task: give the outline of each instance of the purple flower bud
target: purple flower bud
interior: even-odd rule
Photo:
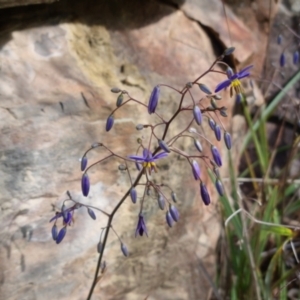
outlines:
[[[140,165],[138,162],[135,162],[136,167],[138,171],[141,171],[142,169],[141,163]]]
[[[196,148],[199,152],[203,152],[203,148],[199,140],[194,140],[194,144]]]
[[[198,165],[197,161],[193,160],[192,163],[192,169],[195,180],[199,180],[200,178],[200,174],[201,174],[199,165]]]
[[[230,47],[226,49],[225,50],[223,53],[224,57],[225,56],[231,55],[235,50],[235,47]]]
[[[118,88],[115,87],[111,89],[112,94],[113,93],[118,93],[122,91]]]
[[[240,93],[236,94],[236,103],[238,104],[242,103],[243,97],[244,96]]]
[[[211,118],[209,118],[208,122],[211,129],[214,131],[215,125],[216,125],[215,121]]]
[[[139,124],[137,125],[136,126],[136,130],[140,131],[144,129],[144,125],[143,124]]]
[[[81,171],[84,171],[86,168],[88,161],[87,157],[85,156],[83,156],[81,160]]]
[[[171,216],[175,222],[178,222],[179,218],[179,213],[176,207],[170,204],[169,209]]]
[[[106,125],[106,130],[107,132],[110,131],[114,124],[114,117],[111,115],[110,115],[107,120]]]
[[[227,132],[225,130],[224,134],[224,138],[225,144],[228,150],[230,150],[232,146],[231,137],[231,135]]]
[[[202,181],[200,184],[200,191],[202,199],[205,205],[209,205],[210,203],[210,197],[205,184]]]
[[[175,202],[176,204],[177,200],[177,196],[175,192],[173,190],[171,193],[171,197],[174,203]]]
[[[91,208],[87,208],[88,213],[90,217],[94,220],[96,220],[96,216],[94,212]]]
[[[139,214],[139,218],[138,223],[136,228],[135,237],[139,234],[140,236],[144,236],[143,235],[145,232],[146,236],[148,236],[147,229],[144,219],[143,215],[141,214]]]
[[[221,130],[219,125],[217,124],[216,123],[215,128],[214,130],[216,139],[219,141],[221,140]]]
[[[166,221],[169,227],[172,227],[174,223],[174,221],[169,211],[167,211],[166,214]]]
[[[87,174],[88,173],[84,173],[82,177],[81,183],[82,191],[83,195],[86,197],[88,196],[90,188],[90,183],[89,178]]]
[[[232,76],[234,75],[233,69],[232,71],[232,68],[228,67],[226,71],[227,75],[229,79],[233,77]]]
[[[158,205],[161,210],[164,210],[165,206],[165,200],[162,194],[160,193],[159,193],[157,198],[158,202]]]
[[[56,224],[54,224],[51,231],[53,240],[56,241],[58,234],[57,228]]]
[[[101,248],[103,248],[103,244],[101,242],[101,240],[97,245],[97,251],[100,255],[103,249]]]
[[[135,188],[133,186],[130,191],[130,196],[133,203],[135,204],[137,200],[137,193]]]
[[[221,108],[220,111],[219,110],[221,116],[226,117],[227,117],[227,115],[226,108]]]
[[[220,179],[220,174],[219,169],[215,166],[214,165],[213,171],[218,179],[219,177]]]
[[[198,125],[201,125],[202,121],[202,115],[201,110],[198,106],[194,106],[193,113],[195,120]]]
[[[123,102],[123,97],[124,99],[122,92],[118,97],[116,102],[116,106],[119,107],[121,106]]]
[[[199,86],[200,90],[205,93],[208,94],[212,94],[212,93],[206,85],[200,83]]]
[[[216,179],[215,185],[218,192],[220,196],[223,196],[224,194],[224,190],[222,182],[218,179]]]
[[[210,102],[212,107],[215,109],[219,108],[218,107],[216,101],[212,98]]]
[[[122,243],[121,244],[121,250],[122,252],[125,257],[128,257],[129,253],[126,245]]]
[[[149,99],[148,108],[148,113],[151,114],[155,112],[157,106],[160,93],[160,88],[159,86],[155,86],[153,90]]]
[[[293,64],[297,65],[299,62],[299,51],[295,51],[293,55]]]
[[[221,167],[222,166],[222,162],[221,157],[218,150],[215,146],[211,146],[211,150],[214,161],[218,167]]]
[[[67,230],[66,226],[64,226],[59,232],[56,238],[56,244],[58,244],[62,241],[66,234]]]
[[[282,36],[280,33],[277,37],[277,43],[279,46],[282,42]]]
[[[284,67],[285,63],[285,55],[283,52],[280,56],[280,66],[283,67]]]
[[[158,143],[159,145],[162,150],[168,153],[170,153],[170,150],[168,146],[164,140],[160,140],[159,138]]]
[[[65,223],[66,218],[67,220],[68,218],[68,210],[67,212],[66,207],[64,203],[63,203],[61,208],[61,212]]]
[[[66,212],[66,210],[64,214],[63,212],[63,221],[65,225],[70,225],[72,220],[72,216],[71,212]]]

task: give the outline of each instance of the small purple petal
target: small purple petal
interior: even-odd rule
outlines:
[[[131,159],[133,160],[142,161],[146,160],[145,159],[145,158],[141,156],[134,155],[131,155],[127,157]]]
[[[216,139],[219,141],[221,140],[221,130],[219,125],[217,123],[214,130]]]
[[[224,194],[224,190],[222,182],[218,179],[216,179],[215,185],[218,192],[220,196],[223,196]]]
[[[57,212],[55,216],[52,218],[51,218],[49,222],[51,223],[52,221],[57,219],[61,217],[62,217],[62,215],[64,214],[60,213]]]
[[[110,131],[114,124],[114,117],[111,115],[110,115],[107,120],[106,125],[106,130],[107,132]]]
[[[140,165],[137,161],[135,164],[138,171],[141,171],[142,169],[141,163]]]
[[[170,213],[172,217],[175,222],[178,222],[179,218],[179,213],[176,207],[172,205],[170,205],[169,208]]]
[[[66,226],[64,226],[59,232],[56,238],[56,244],[58,244],[62,241],[66,234],[67,230]]]
[[[135,188],[133,188],[135,187],[131,188],[130,192],[130,196],[133,203],[135,204],[137,200],[137,193]]]
[[[230,150],[232,146],[231,137],[231,135],[227,132],[225,130],[224,134],[224,138],[225,144],[228,150]]]
[[[221,157],[218,150],[215,146],[211,146],[211,150],[213,158],[217,166],[220,167],[222,166],[222,162]]]
[[[192,169],[195,180],[199,180],[200,178],[200,174],[201,174],[199,165],[198,165],[197,161],[193,160],[192,163]]]
[[[194,106],[193,112],[194,118],[197,124],[200,125],[201,125],[202,121],[202,114],[201,110],[198,106]]]
[[[161,152],[157,154],[153,157],[153,160],[157,160],[165,157],[168,155],[166,152]]]
[[[90,183],[89,178],[87,174],[88,173],[84,173],[82,177],[81,183],[82,191],[83,195],[86,197],[88,196],[90,188]]]
[[[56,224],[54,224],[51,231],[53,240],[56,241],[58,234],[57,228]]]
[[[226,80],[218,84],[215,90],[215,93],[217,93],[222,90],[226,88],[231,84],[231,80],[229,79]]]
[[[160,93],[160,88],[159,86],[155,86],[153,90],[150,97],[148,105],[148,113],[151,114],[155,112],[157,106]]]
[[[169,227],[172,227],[174,223],[174,221],[169,211],[167,211],[166,214],[166,221]]]
[[[81,171],[84,171],[86,168],[88,161],[87,157],[85,156],[83,156],[81,160]]]
[[[233,70],[231,69],[233,68],[228,67],[226,71],[226,72],[228,79],[231,79],[234,74]]]
[[[200,184],[200,191],[202,199],[205,205],[209,205],[210,203],[210,197],[205,184],[202,181]]]
[[[129,253],[126,245],[122,243],[121,244],[121,250],[124,256],[127,257],[129,256]]]
[[[143,215],[141,214],[140,213],[138,223],[136,228],[135,237],[139,234],[141,236],[143,236],[144,232],[145,233],[147,237],[148,235],[147,230]]]
[[[161,149],[168,153],[170,153],[170,150],[168,146],[164,140],[160,140],[159,138],[158,143]]]
[[[87,208],[88,213],[90,217],[94,220],[96,220],[96,216],[94,212],[91,208]]]
[[[243,69],[239,72],[236,74],[238,74],[238,78],[240,79],[244,77],[246,77],[245,74],[249,74],[247,76],[251,75],[250,74],[248,71],[252,68],[253,68],[253,65],[249,65],[251,66],[248,66]]]

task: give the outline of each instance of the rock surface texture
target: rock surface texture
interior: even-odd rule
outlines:
[[[195,18],[191,19],[185,12],[191,10],[187,1],[182,8],[154,1],[78,1],[64,0],[50,4],[34,5],[1,10],[0,135],[0,300],[24,299],[85,299],[94,274],[97,257],[96,247],[102,228],[106,223],[106,217],[97,212],[97,221],[92,220],[84,209],[76,212],[74,225],[68,228],[67,234],[61,245],[56,245],[51,237],[49,220],[60,207],[68,189],[76,200],[96,206],[110,212],[130,185],[127,175],[118,170],[119,160],[112,160],[100,165],[90,173],[91,191],[88,199],[81,195],[79,158],[93,142],[103,142],[117,153],[127,155],[136,153],[136,139],[144,134],[135,130],[136,123],[151,122],[146,108],[130,105],[117,112],[114,128],[107,134],[105,130],[106,118],[115,107],[116,95],[109,91],[114,86],[127,90],[135,99],[147,102],[153,86],[163,82],[179,89],[208,69],[215,57],[210,38]],[[206,207],[202,204],[199,193],[199,184],[194,181],[189,165],[174,154],[158,163],[161,170],[156,176],[174,188],[179,198],[178,207],[182,219],[171,229],[166,226],[164,213],[158,209],[156,201],[148,201],[145,206],[145,217],[150,237],[133,238],[140,208],[127,199],[114,221],[114,228],[129,248],[130,256],[123,258],[117,237],[111,234],[105,254],[107,269],[95,290],[94,299],[205,299],[212,289],[206,276],[213,276],[216,269],[214,252],[219,232],[217,212],[217,195],[211,188],[212,205]],[[158,110],[163,113],[174,111],[179,98],[167,88],[163,88]],[[204,78],[203,82],[212,89],[225,77],[215,73]],[[106,155],[100,148],[89,156],[91,162]],[[252,38],[250,32],[236,21],[238,30]],[[193,149],[193,144],[188,141],[180,146],[184,150]],[[244,59],[253,49],[249,48],[240,54],[240,60]],[[224,143],[215,143],[226,157]],[[211,136],[211,140],[216,141],[213,134],[205,123],[204,128]],[[178,122],[171,132],[179,132],[182,127]],[[232,103],[224,98],[223,103],[231,109]],[[207,176],[204,171],[203,181],[209,183]],[[204,26],[212,26],[208,17]],[[197,5],[194,0],[189,5]]]

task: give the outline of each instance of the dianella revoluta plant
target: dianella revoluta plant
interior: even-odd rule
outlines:
[[[52,233],[53,240],[58,244],[62,242],[74,219],[77,209],[85,209],[90,217],[96,220],[96,209],[107,217],[107,225],[101,232],[97,249],[99,256],[93,281],[87,299],[91,299],[94,289],[105,266],[103,259],[109,234],[112,230],[119,240],[121,251],[125,257],[130,255],[128,248],[115,231],[113,227],[114,217],[126,199],[131,199],[132,205],[136,205],[136,228],[131,228],[135,237],[151,235],[147,227],[147,221],[145,217],[145,204],[150,193],[156,197],[158,209],[164,211],[166,226],[173,227],[180,219],[180,214],[177,208],[176,188],[172,187],[166,182],[159,182],[155,177],[161,161],[166,161],[172,155],[181,156],[186,162],[187,168],[190,168],[191,177],[199,188],[199,197],[207,207],[213,200],[203,179],[203,173],[209,170],[214,176],[214,183],[217,191],[221,196],[225,193],[218,169],[222,166],[222,159],[217,144],[223,137],[226,148],[231,149],[231,137],[222,124],[221,119],[227,117],[226,106],[219,105],[222,98],[218,92],[229,87],[240,98],[242,89],[240,80],[250,75],[250,66],[235,74],[229,66],[223,62],[224,57],[233,53],[234,47],[225,50],[225,52],[213,62],[209,69],[193,81],[186,84],[180,90],[165,84],[158,84],[154,87],[147,103],[142,102],[136,99],[127,91],[112,87],[111,92],[118,94],[115,108],[108,117],[105,128],[108,135],[113,129],[116,111],[122,108],[130,102],[143,107],[150,114],[149,123],[135,125],[138,131],[147,130],[149,139],[137,139],[136,152],[121,156],[101,142],[94,143],[86,150],[81,159],[81,171],[83,172],[81,182],[82,193],[86,198],[89,194],[92,179],[89,175],[91,169],[111,158],[116,158],[120,161],[119,170],[127,172],[130,182],[126,192],[110,212],[76,201],[68,191],[68,197],[62,204],[61,209],[49,222],[53,222]],[[174,113],[168,117],[158,113],[160,104],[161,92],[165,89],[170,89],[178,93],[178,101]],[[201,82],[204,77],[213,72],[223,74],[228,79],[215,86],[214,92]],[[168,136],[170,125],[178,121],[178,117],[184,112],[188,114],[186,126],[173,136]],[[97,148],[101,148],[107,156],[89,165],[89,153]],[[178,147],[181,139],[191,139],[195,147],[193,154],[185,152]],[[204,122],[208,123],[212,134],[204,134],[202,127]],[[219,64],[227,70],[221,71],[215,67]],[[196,88],[199,95],[199,89],[202,96],[194,97]],[[61,219],[62,225],[59,229],[57,226]],[[144,192],[139,194],[140,189]],[[212,139],[207,137],[212,135]]]

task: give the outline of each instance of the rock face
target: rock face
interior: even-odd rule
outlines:
[[[67,235],[59,246],[52,241],[50,219],[61,206],[68,190],[77,201],[93,205],[110,212],[131,184],[125,172],[120,172],[117,166],[123,161],[115,159],[104,162],[90,172],[91,190],[88,199],[81,196],[79,158],[93,142],[102,142],[119,155],[134,154],[137,148],[136,139],[148,134],[134,130],[137,123],[153,122],[144,106],[129,105],[115,114],[115,125],[109,134],[105,132],[106,118],[115,107],[116,95],[109,91],[115,86],[128,91],[134,98],[146,103],[154,85],[164,83],[179,89],[208,69],[215,58],[210,39],[197,22],[190,19],[179,9],[158,2],[131,0],[123,3],[116,1],[61,1],[55,4],[0,10],[2,23],[0,89],[1,93],[0,122],[1,137],[0,198],[0,265],[0,299],[85,299],[91,284],[97,259],[96,247],[102,229],[106,224],[106,217],[99,212],[94,222],[83,208],[75,213],[76,222],[68,230]],[[213,204],[205,208],[200,199],[199,184],[193,178],[189,164],[173,155],[161,162],[157,180],[170,185],[177,193],[181,221],[169,230],[165,223],[165,214],[157,208],[156,201],[146,201],[144,211],[150,238],[133,238],[140,205],[133,205],[128,198],[113,221],[114,229],[129,248],[130,256],[126,259],[122,255],[118,238],[111,233],[105,255],[107,270],[96,288],[94,299],[176,299],[205,299],[210,287],[207,275],[214,276],[215,268],[214,250],[218,236],[217,195],[210,189]],[[174,112],[179,95],[162,86],[162,95],[158,110],[161,114]],[[224,76],[214,73],[204,78],[203,82],[212,89]],[[106,156],[106,151],[98,149],[89,156],[91,163]],[[177,147],[187,151],[192,150],[192,141],[186,140]],[[215,142],[213,134],[205,124],[204,129],[224,154],[223,144]],[[182,129],[184,118],[170,129],[174,134]],[[209,181],[207,174],[203,172],[204,183]],[[221,101],[230,108],[232,104]],[[133,166],[132,175],[136,176]]]

